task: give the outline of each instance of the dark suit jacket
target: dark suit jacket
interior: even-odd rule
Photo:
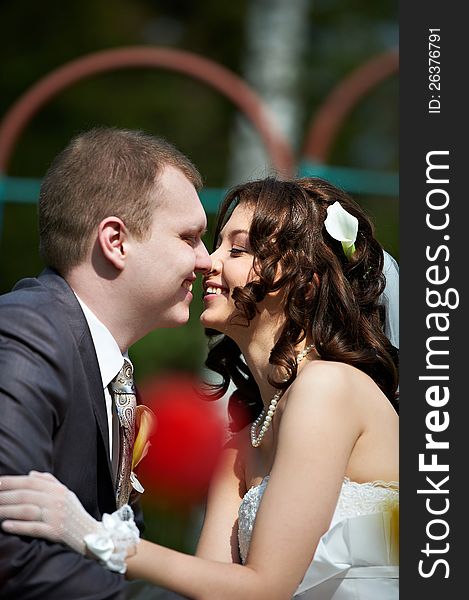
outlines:
[[[11,293],[0,296],[0,474],[25,474],[32,469],[51,472],[77,495],[88,512],[96,518],[116,510],[112,472],[109,456],[108,427],[102,383],[95,350],[86,320],[74,294],[64,279],[48,268],[39,277],[20,281]],[[9,535],[0,531],[0,598],[55,600],[123,598],[124,578],[101,567],[95,562],[69,550],[63,545],[37,539]]]

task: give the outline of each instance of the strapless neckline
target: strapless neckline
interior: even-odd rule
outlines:
[[[393,480],[389,481],[381,480],[380,479],[371,481],[362,482],[358,482],[351,480],[348,476],[344,476],[343,480],[343,484],[349,484],[353,486],[357,486],[378,487],[392,490],[399,491],[399,482]],[[250,487],[244,495],[243,498],[252,490],[259,488],[265,484],[270,478],[270,473],[263,478],[259,484],[254,485]]]

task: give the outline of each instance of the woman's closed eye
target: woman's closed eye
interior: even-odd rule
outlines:
[[[243,254],[248,252],[247,249],[243,248],[232,247],[229,251],[230,255],[234,257],[237,256],[239,256]]]

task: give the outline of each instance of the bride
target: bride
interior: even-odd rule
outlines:
[[[141,539],[135,546],[135,528],[127,506],[100,523],[88,516],[73,494],[49,474],[0,478],[0,517],[4,531],[61,541],[113,569],[196,599],[325,599],[398,600],[398,417],[395,406],[397,379],[395,350],[384,334],[383,294],[383,251],[373,235],[372,224],[361,208],[342,191],[316,177],[285,182],[270,178],[236,187],[227,197],[220,210],[211,270],[204,278],[204,309],[200,320],[212,338],[207,365],[223,377],[217,393],[223,395],[231,381],[237,386],[236,401],[250,411],[252,423],[237,433],[227,445],[209,493],[206,516],[195,556],[189,556]]]

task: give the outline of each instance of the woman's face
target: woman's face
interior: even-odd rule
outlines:
[[[235,287],[243,287],[255,278],[253,267],[254,258],[249,243],[249,231],[253,214],[253,209],[247,205],[241,204],[236,207],[220,233],[216,251],[211,254],[212,270],[204,279],[204,301],[205,309],[200,318],[204,327],[211,328],[227,334],[231,328],[236,326],[231,322],[233,316],[237,311],[232,297],[232,293]],[[239,319],[234,321],[239,323]]]

